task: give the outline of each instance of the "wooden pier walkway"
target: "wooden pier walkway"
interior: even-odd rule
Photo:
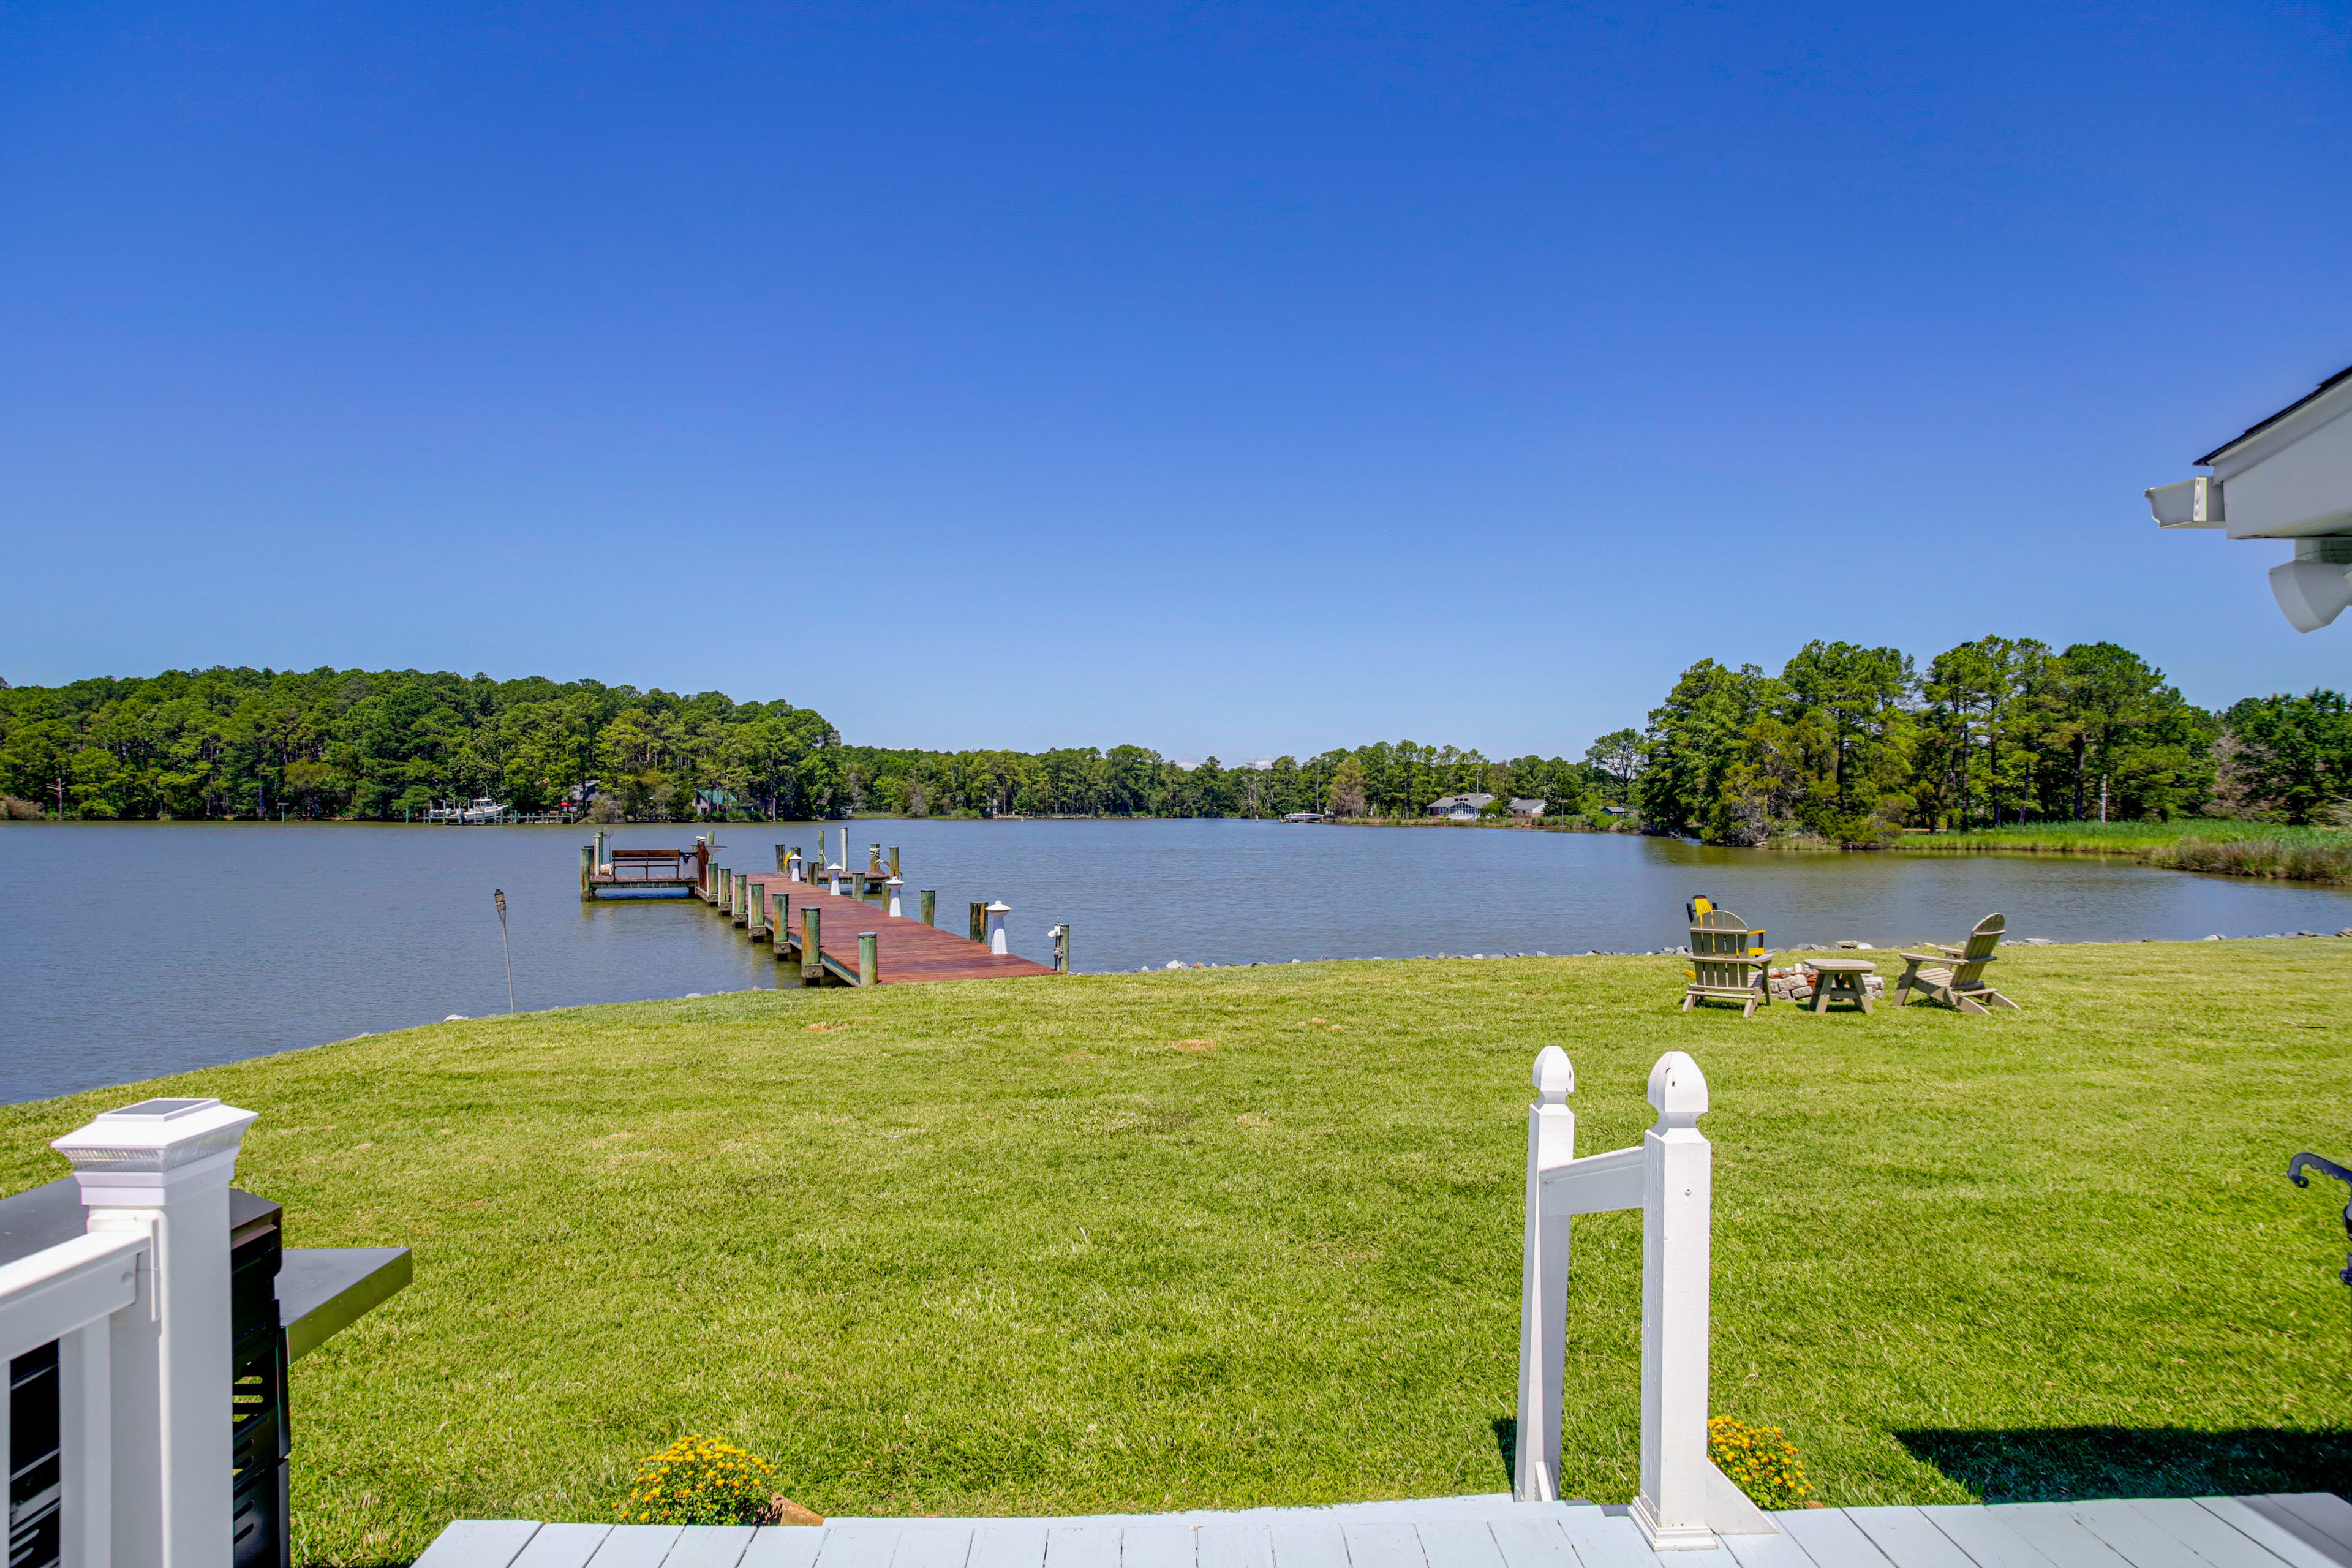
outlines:
[[[782,872],[740,874],[737,879],[749,886],[759,908],[772,910],[781,900],[787,908],[781,934],[751,926],[746,910],[734,918],[754,940],[778,941],[777,958],[802,958],[802,910],[818,910],[820,953],[826,974],[842,984],[860,984],[860,936],[871,931],[877,939],[875,984],[887,984],[1054,974],[1051,967],[1013,954],[996,954],[984,945],[909,917],[893,916],[854,896],[831,894],[819,885],[794,881]]]
[[[2352,1505],[2330,1492],[2245,1497],[1807,1510],[1769,1513],[1776,1535],[1723,1536],[1717,1551],[1653,1552],[1622,1508],[1575,1503],[1515,1503],[1506,1495],[1244,1511],[1020,1519],[836,1519],[818,1527],[694,1527],[461,1521],[449,1525],[414,1568],[2352,1568]]]

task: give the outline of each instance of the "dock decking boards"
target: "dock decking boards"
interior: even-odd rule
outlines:
[[[821,1527],[539,1526],[526,1521],[457,1521],[418,1558],[415,1568],[2352,1568],[2352,1505],[2330,1492],[2247,1497],[1795,1510],[1770,1514],[1781,1535],[1724,1538],[1720,1552],[1652,1552],[1622,1510],[1583,1504],[1517,1504],[1502,1496],[1425,1500],[1322,1508],[1037,1519],[836,1519]]]
[[[792,881],[782,873],[750,873],[740,876],[763,900],[775,890],[788,897],[791,913],[785,929],[792,942],[798,942],[800,910],[813,906],[821,911],[821,948],[829,971],[853,980],[857,970],[857,934],[869,930],[877,933],[877,983],[884,984],[971,979],[994,979],[1053,974],[1052,967],[1011,954],[997,954],[969,939],[907,917],[894,917],[853,896],[829,894],[820,885]]]

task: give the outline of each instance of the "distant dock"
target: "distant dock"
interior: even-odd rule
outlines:
[[[767,942],[777,963],[800,984],[858,986],[1047,975],[1068,972],[1067,926],[1054,927],[1055,962],[1048,966],[1003,950],[1003,921],[1009,910],[1001,902],[971,905],[968,937],[938,929],[934,889],[914,894],[922,919],[904,914],[906,893],[894,847],[885,871],[879,845],[870,847],[869,865],[859,872],[821,864],[822,848],[812,858],[794,846],[774,845],[776,869],[746,873],[717,863],[708,837],[683,849],[606,850],[602,834],[582,850],[581,895],[587,901],[615,892],[683,892],[708,905],[755,942]]]

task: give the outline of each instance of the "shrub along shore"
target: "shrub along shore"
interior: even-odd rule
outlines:
[[[2286,1158],[2302,1148],[2346,1159],[2347,940],[2012,947],[2000,967],[2023,1014],[1677,1012],[1684,963],[1661,957],[1327,963],[856,991],[761,992],[449,1023],[0,1110],[0,1182],[12,1192],[62,1173],[46,1142],[100,1110],[151,1094],[212,1094],[258,1111],[239,1182],[287,1204],[293,1245],[415,1247],[416,1284],[295,1369],[295,1528],[305,1563],[402,1563],[455,1516],[608,1520],[640,1460],[687,1433],[723,1437],[776,1464],[778,1490],[825,1513],[1031,1513],[1313,1502],[1502,1489],[1513,1409],[1525,1106],[1536,1049],[1558,1042],[1575,1058],[1581,1152],[1633,1143],[1650,1120],[1642,1086],[1661,1051],[1689,1049],[1711,1080],[1717,1167],[1715,1412],[1785,1429],[1830,1504],[2313,1489],[2352,1469],[2352,1371],[2337,1195],[2286,1184]],[[1622,1502],[1636,1488],[1639,1223],[1615,1215],[1578,1222],[1564,1491]]]

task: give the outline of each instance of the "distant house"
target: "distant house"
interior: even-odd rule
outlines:
[[[694,805],[698,814],[722,813],[741,804],[739,798],[733,792],[713,789],[698,789],[692,792]]]
[[[1548,804],[1546,800],[1541,798],[1526,799],[1515,797],[1510,802],[1511,813],[1517,817],[1535,817],[1542,816]]]
[[[1490,794],[1475,793],[1444,796],[1432,802],[1427,809],[1429,816],[1461,820],[1474,820],[1496,797]]]

